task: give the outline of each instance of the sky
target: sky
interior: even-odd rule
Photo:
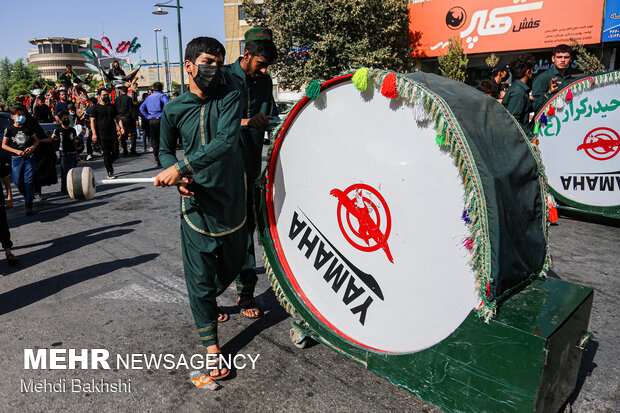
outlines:
[[[0,0],[0,9],[2,13],[2,28],[0,36],[0,58],[8,57],[12,61],[27,57],[29,48],[35,48],[29,43],[30,39],[48,37],[90,37],[100,40],[104,35],[109,38],[114,48],[120,41],[131,41],[136,35],[141,46],[136,54],[129,56],[132,61],[143,59],[153,63],[156,59],[155,46],[155,28],[163,29],[158,34],[159,60],[163,58],[162,39],[163,34],[168,37],[170,59],[174,62],[178,61],[179,53],[176,8],[164,8],[169,14],[163,16],[153,15],[152,11],[157,10],[152,4],[168,1],[144,0],[103,0],[99,1],[83,0],[63,0],[59,2],[36,0]],[[224,8],[222,0],[180,0],[183,52],[188,42],[195,37],[202,36],[214,37],[224,44]],[[172,0],[169,4],[176,5],[176,0]]]

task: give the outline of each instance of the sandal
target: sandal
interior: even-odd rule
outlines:
[[[223,311],[218,306],[218,323],[223,323],[229,320],[229,315]]]
[[[6,255],[6,258],[10,266],[11,265],[17,265],[19,261],[19,260],[12,252],[8,252],[4,255]]]
[[[239,310],[240,314],[244,317],[250,319],[254,319],[259,318],[262,314],[256,303],[254,297],[249,296],[244,298],[239,297],[237,303]],[[259,315],[247,315],[247,310],[253,310],[257,311]],[[253,312],[249,314],[254,314],[254,311]]]
[[[214,380],[220,380],[225,378],[229,375],[231,371],[227,368],[225,367],[217,367],[211,368],[212,365],[217,363],[219,360],[219,356],[214,360],[207,359],[207,376]],[[223,369],[226,368],[226,373],[221,373]],[[212,354],[216,354],[220,355],[223,353],[210,353]],[[217,372],[221,374],[219,374],[213,375],[214,372]]]

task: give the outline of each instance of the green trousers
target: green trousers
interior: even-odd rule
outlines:
[[[261,172],[263,137],[263,133],[251,133],[246,130],[242,130],[242,151],[244,162],[244,166],[247,182],[246,207],[246,215],[247,219],[246,224],[248,236],[247,239],[246,255],[240,273],[236,280],[238,293],[240,296],[253,295],[254,288],[258,279],[256,272],[256,263],[254,241],[254,234],[256,227],[255,193],[258,189],[255,184]],[[246,291],[252,291],[249,295]]]
[[[214,237],[202,234],[194,230],[182,218],[181,223],[181,234],[183,265],[191,310],[203,345],[208,346],[218,343],[217,327],[218,309],[216,298],[225,291],[239,273],[247,254],[247,229],[245,225],[240,229],[230,234]],[[251,288],[242,286],[237,288],[241,295],[253,295],[255,284],[250,281]]]

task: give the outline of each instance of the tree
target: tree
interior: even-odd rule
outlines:
[[[602,72],[606,69],[597,57],[587,51],[584,45],[571,37],[572,46],[574,53],[576,61],[580,70],[586,74],[592,74]]]
[[[468,62],[467,56],[464,52],[460,38],[457,37],[450,39],[450,43],[446,55],[438,56],[439,68],[443,76],[461,82],[465,82],[466,74],[466,70]]]
[[[11,105],[16,103],[14,98],[20,95],[27,94],[34,86],[34,82],[38,81],[44,84],[46,83],[42,77],[40,72],[35,64],[26,65],[21,58],[12,63],[6,57],[0,61],[0,100],[7,105]]]
[[[280,79],[281,86],[298,90],[304,85],[316,79],[327,79],[335,76],[347,69],[363,66],[386,69],[401,72],[411,69],[407,2],[403,0],[334,0],[327,2],[319,0],[266,0],[258,5],[252,1],[244,0],[243,7],[246,17],[254,27],[267,26],[273,30],[275,43],[278,48],[280,55],[272,69]]]
[[[491,53],[485,60],[486,65],[492,68],[494,68],[497,64],[499,61],[499,57],[498,57],[493,53]]]

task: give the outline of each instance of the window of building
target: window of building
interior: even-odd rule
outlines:
[[[242,56],[244,54],[245,46],[245,40],[241,40],[239,44],[239,54]]]
[[[43,53],[51,53],[51,45],[49,44],[44,44],[42,45],[43,49]]]
[[[52,53],[62,53],[62,45],[60,44],[52,44]]]
[[[238,17],[240,21],[243,20],[245,20],[245,16],[242,5],[238,6]]]

